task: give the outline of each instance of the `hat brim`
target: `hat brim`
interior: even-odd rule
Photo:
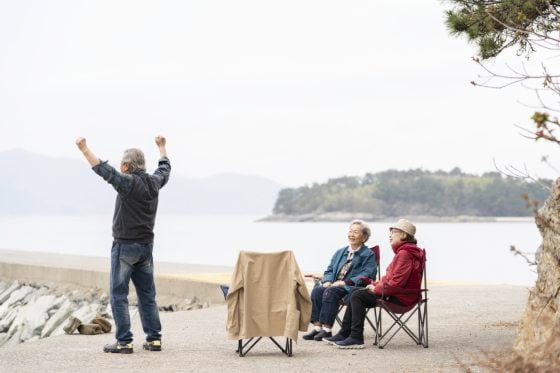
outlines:
[[[389,230],[394,229],[395,229],[399,230],[407,234],[413,238],[414,238],[414,234],[412,234],[401,227],[393,226],[389,227]]]

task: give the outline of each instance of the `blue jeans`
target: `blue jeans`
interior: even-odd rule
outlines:
[[[332,326],[338,312],[339,302],[349,292],[343,287],[337,286],[333,286],[326,288],[319,284],[313,288],[311,295],[312,307],[311,322],[319,322],[324,325],[328,325]]]
[[[133,339],[133,335],[130,329],[130,320],[128,304],[129,283],[132,279],[137,295],[138,307],[143,329],[147,337],[147,341],[161,340],[161,326],[158,307],[155,298],[156,294],[153,273],[153,259],[152,254],[153,244],[127,243],[120,243],[114,242],[112,247],[111,256],[110,291],[110,300],[116,327],[116,339],[122,343],[130,343]]]

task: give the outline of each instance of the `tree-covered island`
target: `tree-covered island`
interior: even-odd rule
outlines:
[[[488,172],[481,175],[463,173],[458,167],[449,172],[415,169],[404,171],[390,170],[358,176],[348,176],[330,179],[323,183],[316,183],[295,188],[285,188],[279,192],[272,215],[264,220],[346,220],[350,216],[362,217],[371,220],[381,220],[401,216],[411,216],[437,220],[443,217],[470,217],[474,219],[486,217],[515,217],[532,216],[534,209],[539,207],[548,195],[552,181],[547,179],[531,180],[509,177],[497,172]]]

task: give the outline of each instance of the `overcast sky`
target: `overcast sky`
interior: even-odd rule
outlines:
[[[560,168],[558,149],[522,138],[514,124],[528,125],[532,110],[517,102],[534,103],[532,93],[519,88],[498,91],[473,87],[468,83],[483,72],[470,60],[477,50],[463,39],[451,38],[444,26],[443,4],[438,0],[368,1],[293,0],[275,1],[250,0],[190,1],[91,1],[72,0],[66,1],[0,1],[0,151],[19,148],[51,156],[81,157],[74,144],[76,136],[85,136],[94,153],[117,164],[123,149],[136,146],[145,150],[153,165],[157,156],[153,135],[165,134],[174,171],[192,178],[227,172],[261,175],[292,186],[344,175],[360,175],[392,168],[450,169],[456,165],[469,172],[479,173],[493,170],[493,158],[501,165],[527,166],[533,174],[549,177],[558,176],[539,161],[547,153]],[[504,60],[491,63],[499,68]]]

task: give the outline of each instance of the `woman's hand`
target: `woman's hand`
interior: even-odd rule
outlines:
[[[330,282],[325,282],[321,285],[326,288],[327,288],[331,287],[332,283]]]
[[[371,292],[373,293],[374,291],[375,285],[369,284],[371,285],[367,285],[366,288],[367,289]]]
[[[339,281],[335,281],[333,284],[333,286],[344,286],[347,284],[343,281],[341,280]]]

